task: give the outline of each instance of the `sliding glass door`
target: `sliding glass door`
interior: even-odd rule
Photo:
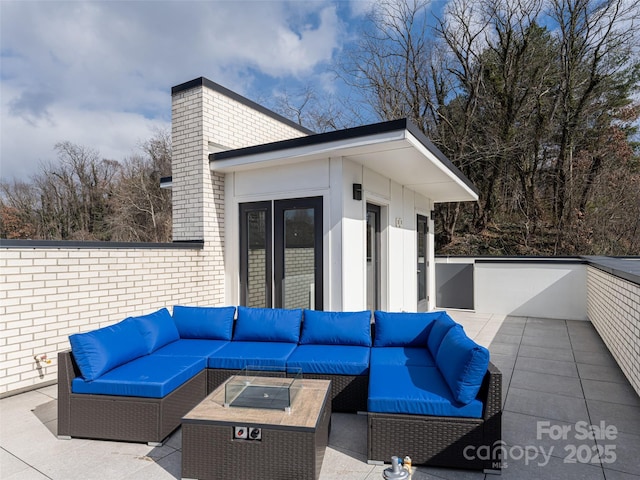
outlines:
[[[242,305],[265,307],[323,309],[322,270],[322,197],[309,198],[293,199],[241,204],[240,241],[241,250],[240,259],[240,300]]]

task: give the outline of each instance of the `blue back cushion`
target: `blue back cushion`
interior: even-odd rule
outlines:
[[[131,317],[138,327],[147,344],[147,353],[151,353],[164,346],[179,339],[179,334],[174,322],[169,312],[165,307],[155,312],[147,315],[136,317]]]
[[[69,339],[74,357],[83,377],[87,381],[94,380],[110,370],[141,356],[146,355],[148,351],[148,345],[135,322],[131,319],[126,319],[114,325],[95,330],[90,332],[70,335]]]
[[[375,332],[374,347],[426,347],[428,336],[434,321],[441,316],[444,312],[411,313],[395,313],[376,311],[374,312],[375,322]]]
[[[294,343],[298,343],[300,336],[300,326],[302,318],[302,309],[297,309],[293,310],[261,308],[254,308],[239,306],[235,330],[233,337],[233,341],[273,342]]]
[[[300,340],[300,344],[333,345],[363,346],[367,347],[371,346],[371,342],[370,311],[352,312],[329,312],[310,310],[305,310],[302,325],[302,331]]]
[[[180,338],[187,339],[231,340],[235,311],[235,307],[202,307],[174,306],[173,311],[173,319],[179,333]]]
[[[457,325],[448,331],[441,343],[436,359],[436,364],[452,392],[454,399],[458,402],[465,405],[474,400],[477,395],[488,368],[489,358],[489,351],[484,347],[477,344],[467,336],[461,325]]]
[[[427,339],[427,346],[433,358],[436,358],[441,342],[448,331],[457,324],[446,313],[442,312],[442,315],[435,320],[432,326]]]

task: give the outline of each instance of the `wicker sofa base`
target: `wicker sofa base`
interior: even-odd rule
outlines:
[[[304,373],[302,377],[310,379],[331,380],[331,389],[332,411],[337,412],[349,413],[364,412],[367,410],[367,401],[369,376],[360,376],[321,374]]]
[[[59,352],[58,359],[58,436],[63,438],[68,437],[87,438],[159,444],[175,430],[179,427],[182,417],[206,396],[206,373],[204,370],[163,398],[151,398],[82,394],[71,393],[71,381],[80,374],[70,352]]]
[[[489,368],[479,395],[484,403],[483,418],[444,417],[368,412],[367,451],[368,462],[389,462],[393,455],[409,455],[413,464],[439,466],[499,472],[501,468],[501,434],[502,396],[501,392],[502,376],[498,369],[490,363]]]

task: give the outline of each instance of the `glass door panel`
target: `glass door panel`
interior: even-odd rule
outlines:
[[[418,310],[426,310],[427,290],[427,244],[428,222],[427,217],[418,214],[417,219],[417,290]]]
[[[322,196],[313,198],[274,201],[275,218],[275,229],[274,233],[275,245],[275,303],[278,308],[301,308],[322,310]]]
[[[240,205],[240,241],[241,245],[240,268],[240,303],[245,306],[264,308],[272,306],[271,276],[271,202],[255,202]]]
[[[367,309],[372,310],[376,310],[380,309],[380,216],[381,209],[378,205],[367,204],[366,227],[367,284]]]

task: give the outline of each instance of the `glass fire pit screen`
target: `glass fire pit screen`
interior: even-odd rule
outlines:
[[[293,400],[300,389],[302,376],[300,368],[286,372],[282,370],[267,367],[247,366],[228,380],[225,385],[225,407],[233,407],[256,408],[284,410],[290,413]]]

